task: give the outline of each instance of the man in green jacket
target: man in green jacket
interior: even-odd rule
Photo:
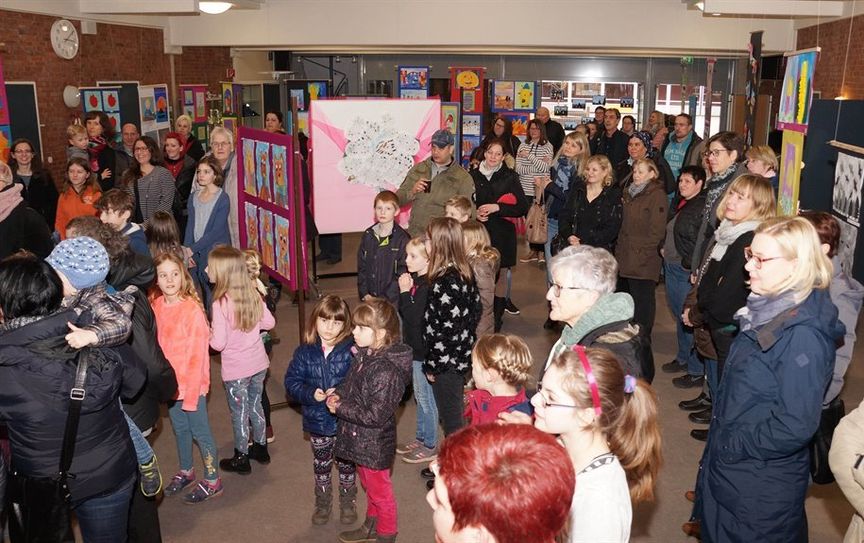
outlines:
[[[474,184],[470,174],[453,158],[454,139],[453,134],[443,129],[435,132],[431,139],[431,156],[413,167],[406,176],[397,193],[402,206],[412,203],[408,232],[413,237],[423,234],[427,226],[432,219],[445,216],[445,204],[451,197],[463,195],[473,202]]]

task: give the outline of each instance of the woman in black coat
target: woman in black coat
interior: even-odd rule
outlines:
[[[668,163],[663,156],[653,150],[650,133],[646,131],[640,131],[633,134],[628,141],[628,149],[629,159],[615,165],[616,184],[622,189],[632,182],[632,165],[639,159],[647,158],[653,161],[657,167],[659,174],[658,178],[667,194],[674,193],[677,189],[677,181]]]
[[[559,214],[559,236],[571,245],[588,245],[605,249],[610,252],[614,252],[614,247],[617,240],[623,217],[623,207],[621,191],[613,182],[612,168],[608,158],[602,155],[596,155],[589,158],[586,164],[584,181],[580,181],[570,188],[567,203]]]
[[[47,257],[53,248],[53,242],[51,238],[51,232],[41,216],[37,212],[30,208],[22,197],[23,184],[13,183],[12,169],[0,160],[0,260],[22,249],[32,252],[41,258]]]
[[[199,162],[206,153],[201,142],[197,139],[192,131],[192,118],[186,114],[178,116],[175,122],[175,129],[183,138],[185,154],[193,159],[195,163]]]
[[[29,207],[36,211],[43,217],[50,229],[55,224],[56,212],[59,195],[50,171],[43,167],[41,160],[32,143],[28,139],[18,138],[12,144],[9,165],[12,171],[14,182],[23,185],[22,196]]]

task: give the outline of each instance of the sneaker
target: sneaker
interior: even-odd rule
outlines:
[[[702,387],[704,380],[704,376],[687,374],[682,376],[674,378],[672,380],[673,385],[677,388],[685,389],[690,388]]]
[[[437,451],[433,448],[429,448],[424,445],[419,447],[402,457],[403,461],[410,464],[418,464],[432,461],[437,459]]]
[[[661,368],[664,373],[678,373],[685,372],[687,369],[686,365],[681,364],[677,359],[673,359],[673,360],[669,362],[662,365]]]
[[[520,262],[524,263],[528,263],[538,261],[538,253],[535,251],[531,251],[524,257],[520,259]]]
[[[141,490],[144,495],[148,497],[156,496],[162,488],[163,481],[159,469],[157,458],[154,454],[148,463],[139,465],[140,483]]]
[[[223,491],[223,486],[220,478],[215,483],[210,483],[205,480],[201,480],[193,490],[184,496],[183,502],[187,504],[198,504],[221,495]]]
[[[267,444],[273,443],[275,440],[275,434],[272,426],[267,426],[266,429],[266,440]]]
[[[396,451],[399,454],[405,454],[410,453],[416,449],[423,445],[421,441],[415,438],[415,439],[411,441],[397,446]]]
[[[187,474],[181,471],[174,475],[169,484],[165,487],[163,492],[165,496],[173,496],[195,483],[195,477],[194,470],[190,470]]]
[[[511,299],[507,298],[505,302],[505,310],[508,314],[515,315],[519,315],[520,311],[518,307],[513,303]]]

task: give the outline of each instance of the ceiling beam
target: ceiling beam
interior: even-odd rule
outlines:
[[[79,8],[82,14],[170,14],[174,15],[189,14],[198,14],[197,0],[148,0],[144,1],[136,0],[79,0]]]
[[[762,0],[758,1],[746,0],[704,0],[704,14],[710,16],[714,14],[733,16],[753,16],[782,17],[796,18],[801,17],[839,17],[844,15],[844,2],[840,0],[824,0],[820,1],[802,0]]]

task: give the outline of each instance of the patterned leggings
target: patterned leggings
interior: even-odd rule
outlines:
[[[335,436],[324,436],[310,435],[313,454],[313,467],[316,487],[330,488],[332,466],[335,460],[339,475],[339,483],[340,489],[348,489],[356,486],[356,464],[339,459],[334,457]]]

